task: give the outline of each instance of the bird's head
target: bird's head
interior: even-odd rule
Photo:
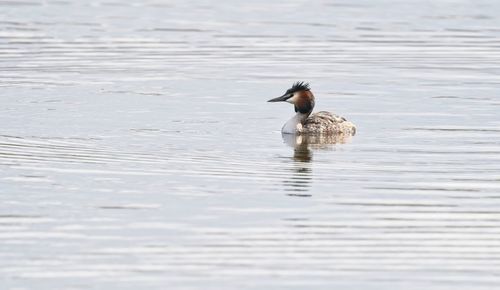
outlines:
[[[314,107],[315,102],[314,100],[314,96],[310,89],[309,84],[304,82],[297,82],[292,85],[292,87],[287,90],[282,96],[268,100],[268,102],[279,102],[284,101],[293,104],[296,112],[299,112],[303,114],[307,114],[311,113]]]

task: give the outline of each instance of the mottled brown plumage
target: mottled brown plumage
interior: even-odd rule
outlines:
[[[326,111],[321,111],[311,115],[303,122],[301,130],[297,133],[316,134],[331,134],[333,135],[342,134],[354,136],[356,132],[356,128],[354,124],[348,121],[343,117],[336,115]]]

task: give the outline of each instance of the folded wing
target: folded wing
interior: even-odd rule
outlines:
[[[348,121],[343,117],[324,111],[320,111],[309,116],[305,121],[303,125],[302,129],[300,133],[313,134],[334,134],[355,135],[356,131],[356,128],[354,124]]]

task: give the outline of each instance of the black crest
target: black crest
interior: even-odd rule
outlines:
[[[310,89],[309,83],[301,82],[297,82],[293,84],[291,88],[286,91],[286,94],[292,94],[298,91],[309,91]]]

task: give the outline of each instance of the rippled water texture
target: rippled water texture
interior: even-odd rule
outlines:
[[[243,1],[50,1],[0,1],[0,289],[455,289],[500,289],[500,281],[500,3],[496,1]],[[296,80],[309,80],[317,99],[317,110],[331,110],[358,124],[358,135],[331,145],[313,138],[281,138],[280,127],[293,113],[293,106],[265,101],[280,95]]]

